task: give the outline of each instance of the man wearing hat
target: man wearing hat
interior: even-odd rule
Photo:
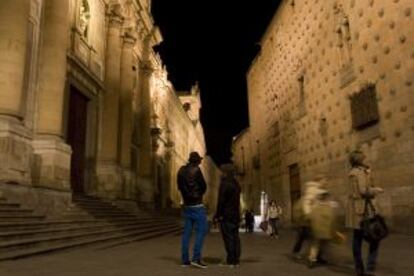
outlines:
[[[206,210],[203,204],[203,196],[206,191],[206,183],[199,167],[203,158],[196,152],[191,152],[189,158],[188,163],[180,168],[177,175],[178,189],[180,190],[184,203],[184,208],[183,212],[184,220],[184,228],[182,240],[182,266],[187,266],[191,265],[200,268],[206,268],[207,266],[201,262],[201,255],[204,239],[207,232],[207,215]],[[193,229],[194,226],[196,234],[191,263],[189,256],[189,244]]]

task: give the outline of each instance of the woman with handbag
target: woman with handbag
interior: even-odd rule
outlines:
[[[374,275],[380,240],[369,240],[369,252],[366,270],[362,258],[362,245],[364,238],[364,229],[361,228],[361,223],[369,216],[368,212],[367,203],[369,203],[374,211],[375,213],[375,205],[373,201],[377,194],[382,193],[383,189],[374,186],[372,183],[369,167],[364,163],[365,159],[365,155],[362,151],[356,150],[351,153],[349,159],[351,167],[349,175],[349,182],[348,205],[346,215],[346,227],[353,229],[353,253],[355,269],[358,276]]]
[[[275,200],[272,200],[269,205],[268,209],[267,210],[267,220],[269,223],[271,227],[271,230],[270,237],[276,238],[278,239],[279,238],[278,223],[279,219],[282,214],[282,209],[281,207],[277,205]]]

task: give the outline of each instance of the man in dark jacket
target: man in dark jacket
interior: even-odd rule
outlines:
[[[226,164],[221,167],[223,175],[220,182],[217,208],[215,218],[216,220],[220,221],[220,227],[225,247],[227,254],[226,265],[230,265],[232,267],[239,265],[240,259],[241,248],[239,235],[240,215],[240,194],[241,190],[239,184],[235,178],[235,167],[231,164]]]
[[[203,196],[206,191],[206,183],[199,167],[202,159],[197,152],[190,152],[189,161],[186,165],[181,167],[177,174],[178,189],[180,190],[184,203],[184,208],[183,212],[184,218],[184,230],[182,240],[182,265],[187,266],[191,265],[200,268],[206,268],[207,266],[201,262],[201,255],[204,239],[207,232],[207,219],[206,210],[203,204]],[[191,262],[189,256],[189,244],[193,229],[194,226],[196,235],[193,251],[193,256]]]

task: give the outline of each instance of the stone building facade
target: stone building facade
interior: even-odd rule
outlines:
[[[158,54],[152,48],[162,42],[162,36],[151,15],[149,0],[1,0],[0,8],[0,191],[9,198],[17,200],[42,212],[54,212],[66,208],[73,194],[91,195],[129,205],[137,203],[147,207],[176,206],[180,203],[175,189],[174,174],[178,166],[184,163],[189,151],[196,150],[205,155],[204,133],[197,116],[200,105],[199,91],[196,87],[181,99],[167,79],[167,73]],[[206,158],[205,170],[213,173],[217,169],[211,159]],[[182,101],[195,101],[187,112]]]
[[[289,220],[292,203],[300,197],[304,182],[321,173],[329,177],[329,189],[345,205],[349,165],[348,154],[358,148],[364,151],[372,168],[376,183],[387,191],[379,197],[380,207],[396,231],[414,233],[414,201],[414,97],[413,91],[414,73],[414,38],[413,1],[407,0],[332,1],[312,0],[291,0],[282,2],[261,40],[261,49],[247,73],[250,127],[235,139],[233,144],[234,160],[243,173],[241,179],[252,186],[249,200],[256,205],[263,190],[272,198],[279,200],[286,210],[286,220]]]

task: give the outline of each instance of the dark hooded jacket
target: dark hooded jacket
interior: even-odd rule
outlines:
[[[239,184],[236,179],[229,177],[222,177],[220,184],[218,198],[217,208],[215,217],[218,219],[222,219],[226,221],[239,224],[240,220],[240,197],[241,189]]]

